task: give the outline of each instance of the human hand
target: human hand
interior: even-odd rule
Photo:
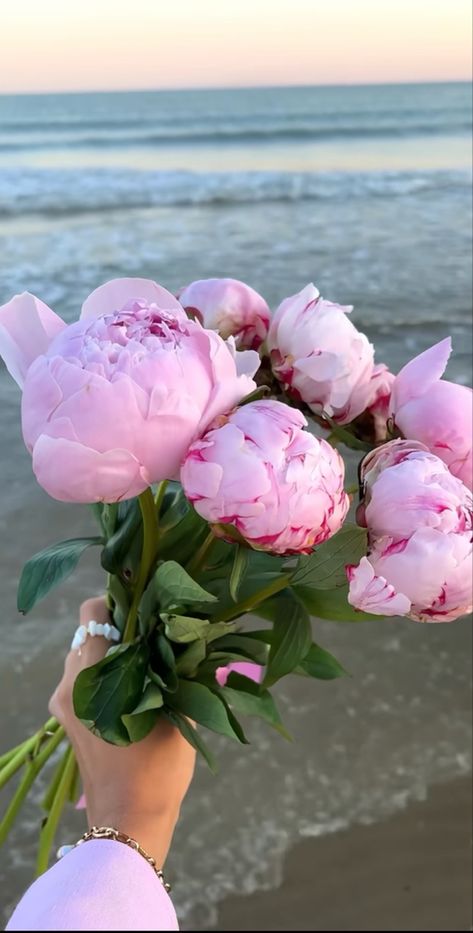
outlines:
[[[104,637],[96,636],[87,638],[80,651],[72,650],[66,658],[63,676],[50,701],[50,711],[64,727],[75,751],[84,787],[89,825],[110,826],[127,834],[138,841],[147,852],[154,857],[159,867],[163,865],[171,843],[173,832],[179,816],[180,808],[191,782],[195,765],[195,752],[176,727],[163,718],[146,738],[125,748],[112,745],[93,735],[76,717],[73,709],[72,692],[76,678],[83,669],[91,666],[105,656],[110,644]],[[88,599],[80,608],[80,624],[87,626],[91,620],[103,623],[111,621],[104,598]]]

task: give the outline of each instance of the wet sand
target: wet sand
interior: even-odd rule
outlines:
[[[244,930],[265,931],[307,930],[340,931],[470,931],[472,922],[472,867],[471,846],[472,800],[471,779],[463,778],[433,788],[425,801],[412,804],[396,816],[374,825],[357,827],[320,838],[303,840],[286,856],[283,881],[278,889],[242,897],[230,897],[220,906],[217,926],[208,929],[223,931]]]

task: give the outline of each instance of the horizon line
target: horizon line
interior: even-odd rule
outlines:
[[[0,97],[43,96],[84,94],[139,93],[186,93],[206,91],[270,90],[322,88],[341,88],[390,87],[415,86],[449,84],[472,84],[473,78],[469,77],[441,79],[437,78],[418,80],[406,80],[350,82],[306,83],[269,84],[211,85],[172,87],[139,87],[135,88],[119,87],[76,88],[56,90],[50,89],[36,90],[0,91]]]

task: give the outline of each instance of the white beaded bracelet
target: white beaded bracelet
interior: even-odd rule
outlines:
[[[86,625],[79,625],[74,635],[71,646],[71,650],[80,650],[89,635],[93,637],[100,636],[111,642],[119,642],[121,637],[119,630],[115,626],[108,623],[100,623],[92,620]]]

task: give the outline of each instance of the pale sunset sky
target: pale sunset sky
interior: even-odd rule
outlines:
[[[0,28],[0,93],[80,90],[312,84],[329,84],[458,80],[471,78],[471,0],[169,0],[13,0],[2,5]]]

